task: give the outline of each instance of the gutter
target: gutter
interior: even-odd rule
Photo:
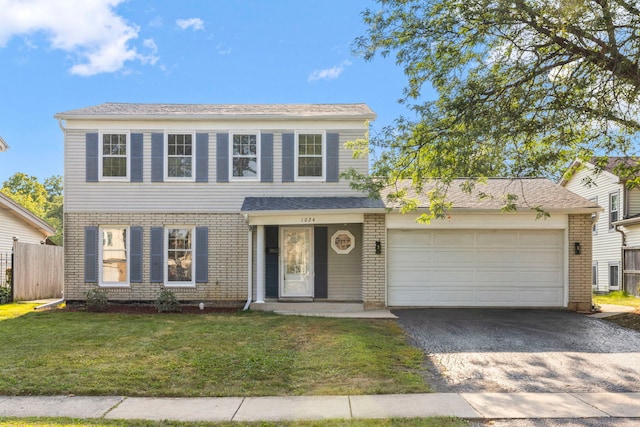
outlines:
[[[34,310],[38,310],[48,308],[55,306],[57,306],[65,302],[64,296],[64,292],[63,295],[63,297],[61,299],[54,301],[35,307]]]

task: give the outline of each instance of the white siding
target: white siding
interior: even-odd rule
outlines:
[[[14,236],[18,238],[20,242],[38,244],[45,239],[45,236],[35,229],[6,210],[0,209],[0,252],[11,252],[13,247],[13,238]]]
[[[632,216],[640,214],[640,189],[636,188],[627,191],[627,195],[628,201],[627,205],[628,207],[628,216]]]
[[[362,297],[362,224],[350,224],[348,225],[332,225],[328,227],[328,299],[339,301],[361,301]],[[333,234],[339,230],[349,230],[354,236],[356,244],[355,248],[347,254],[338,254],[332,249],[330,241]]]
[[[623,187],[614,175],[604,172],[594,179],[596,185],[584,186],[584,179],[592,174],[591,170],[583,169],[573,175],[572,179],[564,186],[569,190],[588,199],[597,199],[597,203],[604,208],[604,212],[600,212],[597,221],[597,232],[593,236],[593,262],[597,263],[598,281],[598,291],[605,291],[609,290],[608,283],[609,263],[617,262],[621,264],[621,255],[622,237],[620,233],[609,229],[609,194],[618,191],[620,196],[620,206],[619,214],[621,220],[625,204]],[[623,275],[619,274],[619,283]]]
[[[306,182],[282,183],[282,132],[294,132],[290,130],[267,129],[262,132],[274,133],[274,183],[246,182],[216,183],[216,132],[226,132],[222,129],[209,130],[209,183],[151,182],[151,134],[154,130],[147,129],[141,130],[131,129],[131,133],[144,132],[144,148],[143,183],[117,182],[97,182],[87,183],[85,179],[85,133],[90,132],[97,132],[97,129],[70,129],[66,130],[65,153],[65,212],[221,212],[238,212],[246,196],[346,196],[363,195],[350,189],[348,181],[342,180],[336,183],[318,182]],[[368,159],[353,159],[352,151],[344,148],[344,142],[363,137],[365,129],[326,129],[327,133],[336,132],[340,134],[340,172],[352,167],[364,172],[368,170]],[[164,129],[158,129],[154,131],[163,133]],[[230,127],[227,131],[236,129]]]

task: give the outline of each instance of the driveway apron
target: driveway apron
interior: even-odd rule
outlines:
[[[603,320],[590,318],[582,314],[556,310],[462,309],[409,309],[393,311],[407,334],[411,344],[425,351],[427,371],[425,380],[438,392],[640,392],[640,332],[623,328]]]

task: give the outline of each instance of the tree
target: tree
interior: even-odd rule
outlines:
[[[63,215],[62,176],[55,175],[45,179],[44,184],[39,182],[35,176],[29,176],[23,173],[16,173],[4,182],[0,191],[48,223],[57,230],[56,234],[49,239],[60,246],[63,242]]]
[[[572,160],[611,155],[637,155],[637,139],[640,128],[640,11],[634,2],[619,0],[379,0],[381,10],[365,10],[362,15],[368,27],[367,34],[355,40],[355,49],[369,60],[378,55],[395,55],[397,64],[403,67],[408,80],[402,100],[417,115],[417,119],[400,118],[371,141],[382,147],[383,153],[373,166],[373,175],[385,177],[385,181],[375,181],[351,172],[351,177],[359,179],[360,186],[374,191],[399,179],[410,178],[418,189],[425,179],[439,178],[444,188],[455,177],[481,178],[495,176],[518,177],[543,176],[557,178]],[[441,215],[444,191],[436,191],[432,196],[432,209]],[[631,183],[640,184],[640,165],[619,172],[631,178]],[[437,92],[437,100],[425,102],[423,90],[429,85]]]

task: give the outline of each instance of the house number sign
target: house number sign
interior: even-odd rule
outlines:
[[[300,222],[303,223],[314,223],[316,222],[316,218],[314,217],[302,217]]]

